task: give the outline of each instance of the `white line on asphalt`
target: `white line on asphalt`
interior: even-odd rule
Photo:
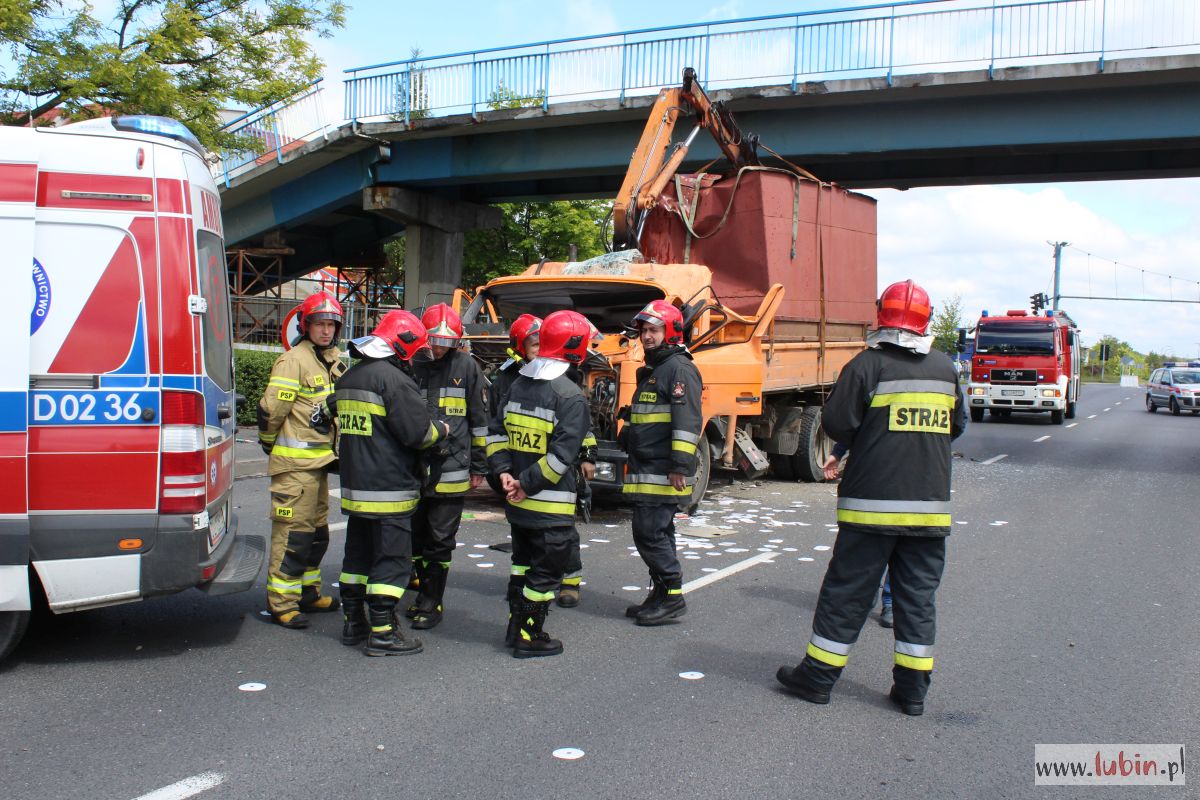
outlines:
[[[341,530],[347,528],[347,522],[340,522],[338,523],[334,523],[328,526],[330,531]]]
[[[208,772],[187,778],[170,785],[140,796],[134,800],[182,800],[200,793],[216,786],[224,781],[225,776],[216,772]]]
[[[1065,426],[1068,429],[1076,426],[1079,423],[1071,423]]]
[[[1093,419],[1098,415],[1093,414],[1088,416],[1087,419]]]
[[[1107,412],[1111,410],[1111,407],[1103,409],[1104,412]]]
[[[1043,436],[1034,440],[1035,443],[1043,442],[1043,441],[1047,440],[1052,437],[1049,435],[1043,435]]]
[[[1007,457],[1007,454],[1001,454],[994,457],[981,462],[984,465],[990,465],[995,463]]]
[[[1119,401],[1114,404],[1118,406],[1122,404],[1122,401]]]
[[[773,563],[772,559],[781,554],[778,552],[765,552],[736,563],[688,582],[682,586],[684,593],[690,592],[729,576],[747,569],[759,563]]]

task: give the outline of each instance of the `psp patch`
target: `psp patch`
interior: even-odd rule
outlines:
[[[672,398],[682,398],[685,396],[686,390],[685,384],[681,381],[676,381],[673,385],[671,391]]]
[[[889,430],[899,432],[915,432],[945,434],[951,434],[950,409],[932,405],[907,404],[890,406],[889,425]]]

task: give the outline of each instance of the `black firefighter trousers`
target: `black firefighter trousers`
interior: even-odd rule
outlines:
[[[945,559],[945,537],[881,535],[842,525],[821,588],[813,623],[813,634],[796,676],[819,691],[828,692],[837,680],[871,610],[885,568],[889,569],[893,602],[895,645],[893,675],[897,691],[906,699],[923,702],[930,683],[935,635],[935,594],[941,580]]]
[[[670,503],[637,502],[633,505],[632,524],[633,539],[639,554],[648,568],[652,581],[660,583],[669,590],[682,588],[682,569],[676,551],[676,536],[674,517],[679,508],[673,499]]]
[[[544,528],[526,528],[513,525],[511,529],[513,546],[510,590],[516,591],[518,587],[522,588],[527,599],[545,602],[552,600],[571,561],[572,542],[578,542],[578,534],[573,525]]]
[[[342,572],[339,578],[342,601],[360,602],[370,595],[393,598],[393,605],[403,594],[410,579],[412,538],[411,516],[370,517],[351,515],[348,520]]]
[[[423,496],[413,517],[413,555],[418,564],[428,564],[439,563],[448,568],[455,548],[466,497],[461,496]]]

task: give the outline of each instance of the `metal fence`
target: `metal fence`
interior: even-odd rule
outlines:
[[[327,138],[330,124],[323,102],[323,79],[318,79],[294,97],[246,114],[225,125],[223,130],[249,140],[246,150],[222,153],[220,163],[214,170],[214,177],[228,187],[232,178],[257,166],[273,160],[282,161],[285,154],[302,146],[305,142],[318,138]]]
[[[301,303],[301,299],[266,296],[234,296],[232,300],[236,343],[270,348],[282,346],[282,329],[289,312]],[[394,308],[388,307],[371,307],[343,299],[341,303],[345,319],[339,335],[341,339],[346,340],[365,335],[373,329],[383,315]]]
[[[1096,59],[1100,71],[1109,55],[1196,50],[1200,40],[1200,12],[1196,0],[1042,0],[1038,2],[982,3],[978,0],[922,0],[797,14],[750,18],[718,23],[657,28],[392,62],[347,70],[345,85],[345,118],[353,120],[401,120],[514,106],[548,106],[552,102],[647,94],[678,82],[683,66],[695,66],[706,88],[790,84],[794,91],[801,81],[846,77],[887,77],[906,72],[995,67]]]

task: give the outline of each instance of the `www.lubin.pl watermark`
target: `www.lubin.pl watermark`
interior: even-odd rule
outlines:
[[[1183,744],[1035,744],[1035,785],[1185,785],[1185,753]]]

